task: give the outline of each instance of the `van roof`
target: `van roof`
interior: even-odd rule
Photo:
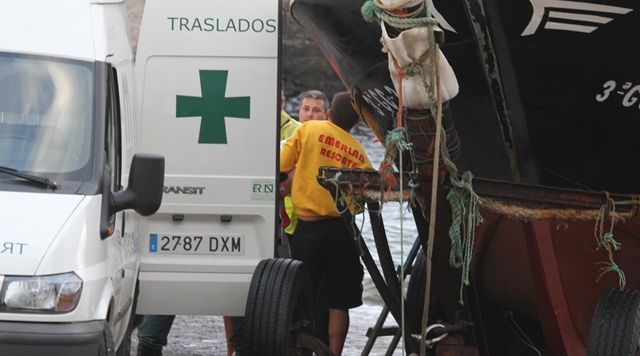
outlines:
[[[95,60],[95,32],[92,16],[92,4],[108,2],[112,3],[115,1],[78,0],[52,1],[48,0],[5,0],[0,2],[0,33],[6,34],[0,44],[0,51],[9,52],[32,53],[46,55]]]

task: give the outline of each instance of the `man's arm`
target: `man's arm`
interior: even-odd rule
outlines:
[[[294,169],[299,158],[300,154],[300,128],[295,130],[295,131],[291,137],[290,137],[281,144],[280,155],[280,172],[289,172]]]

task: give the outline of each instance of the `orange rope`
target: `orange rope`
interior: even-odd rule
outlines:
[[[398,94],[398,110],[396,116],[396,127],[399,128],[403,127],[403,122],[402,118],[403,112],[403,85],[404,69],[402,68],[398,68],[398,81],[399,85]]]

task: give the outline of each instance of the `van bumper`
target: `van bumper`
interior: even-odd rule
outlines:
[[[18,355],[22,356],[37,355],[97,355],[99,348],[103,345],[104,339],[103,333],[104,321],[91,321],[87,322],[61,323],[11,322],[0,322],[0,355]]]

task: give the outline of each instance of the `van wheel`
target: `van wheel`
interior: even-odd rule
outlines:
[[[605,291],[598,301],[592,320],[588,342],[587,354],[590,356],[601,356],[610,355],[623,356],[640,355],[640,292],[633,290],[626,290],[610,289]]]
[[[311,355],[311,351],[301,350],[298,341],[298,335],[308,335],[312,333],[313,327],[313,301],[310,281],[305,265],[298,260],[280,258],[276,259],[262,260],[255,269],[250,286],[246,307],[243,329],[243,340],[240,355],[245,356],[275,356],[298,355]]]
[[[103,341],[98,351],[98,356],[114,356],[113,338],[111,330],[109,325],[105,320],[103,330]]]

